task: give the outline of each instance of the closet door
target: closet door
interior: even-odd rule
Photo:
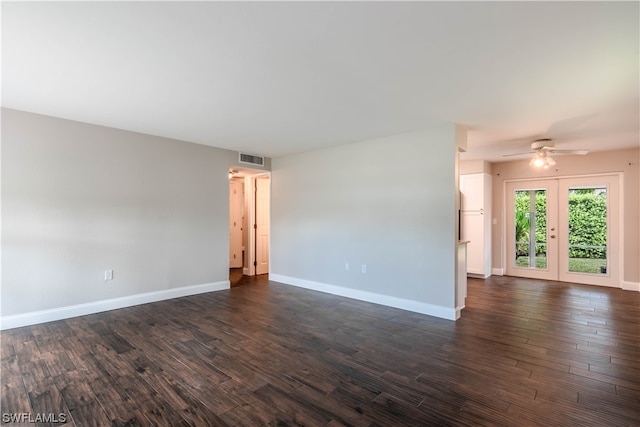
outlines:
[[[230,181],[229,186],[229,215],[230,239],[229,262],[229,268],[239,268],[243,266],[242,251],[242,231],[243,191],[243,183],[240,181]]]
[[[270,228],[269,226],[270,222],[269,218],[270,206],[270,180],[267,176],[256,179],[256,274],[265,274],[269,273]]]

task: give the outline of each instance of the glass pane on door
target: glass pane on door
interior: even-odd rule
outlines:
[[[547,269],[547,193],[546,189],[515,190],[515,205],[514,209],[515,215],[515,267],[522,268],[543,269]]]
[[[606,186],[588,187],[568,187],[568,260],[569,272],[599,274],[607,275],[607,190]]]

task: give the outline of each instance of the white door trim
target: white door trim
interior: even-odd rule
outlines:
[[[247,237],[248,241],[245,250],[245,255],[247,262],[243,269],[243,274],[249,276],[253,276],[257,274],[256,264],[256,231],[253,225],[257,222],[256,213],[256,190],[257,180],[261,178],[269,178],[269,188],[271,188],[271,172],[259,172],[261,173],[249,174],[245,177],[245,203],[247,219]],[[269,191],[268,204],[269,214],[271,209],[271,191]],[[268,246],[269,255],[271,250],[271,241],[269,237]],[[270,229],[270,213],[267,218]],[[270,271],[270,255],[268,270]]]
[[[255,231],[253,225],[255,222],[255,176],[245,176],[245,204],[247,219],[247,240],[245,248],[245,260],[246,264],[243,269],[243,274],[249,276],[255,275],[255,268],[254,264],[255,258]]]

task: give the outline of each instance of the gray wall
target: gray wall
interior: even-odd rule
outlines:
[[[11,110],[2,109],[2,315],[7,316],[186,286],[228,281],[228,166],[237,162],[237,153],[215,148]],[[114,269],[114,281],[105,282],[103,271],[108,268]]]
[[[272,160],[272,211],[271,272],[275,274],[451,308],[455,307],[455,231],[456,223],[455,138],[453,125],[445,125],[424,131],[346,145]],[[367,274],[361,274],[361,264],[367,263]],[[351,271],[345,271],[345,261],[350,263]]]

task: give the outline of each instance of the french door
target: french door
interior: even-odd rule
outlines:
[[[540,181],[507,182],[507,275],[532,278],[619,287],[619,178],[615,175],[541,180]]]
[[[558,180],[542,180],[540,181],[512,182],[507,183],[507,275],[549,280],[558,280],[558,221],[557,217],[558,207]]]

